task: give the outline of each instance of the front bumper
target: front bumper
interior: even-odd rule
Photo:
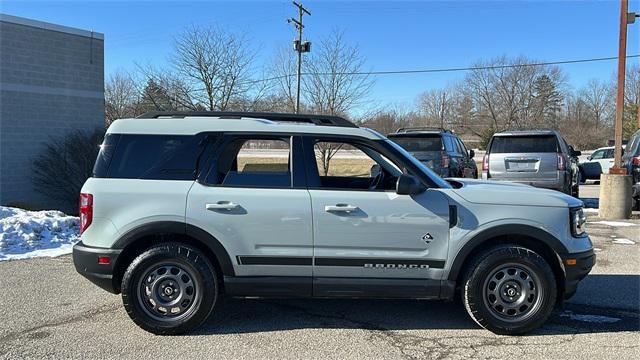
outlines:
[[[114,294],[118,293],[119,286],[116,286],[113,280],[114,267],[121,250],[115,249],[101,248],[86,246],[81,242],[73,246],[73,261],[77,272],[98,286]],[[109,264],[101,264],[97,261],[99,257],[109,257]]]
[[[572,297],[577,292],[578,283],[588,275],[596,261],[596,256],[592,248],[591,250],[578,253],[572,253],[560,255],[563,265],[565,271],[564,298],[566,300]]]

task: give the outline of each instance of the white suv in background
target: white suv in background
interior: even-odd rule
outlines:
[[[581,182],[588,180],[600,180],[600,174],[609,174],[609,169],[614,165],[614,147],[602,147],[593,152],[585,161],[579,163],[580,177]],[[623,151],[625,147],[623,144]]]

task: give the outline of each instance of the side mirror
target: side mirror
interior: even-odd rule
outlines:
[[[470,149],[469,152],[469,157],[472,158],[475,156],[475,151],[472,149]]]
[[[592,159],[592,156],[588,156],[587,159],[589,161],[593,160]]]
[[[396,186],[396,193],[400,195],[413,195],[421,193],[425,191],[426,187],[414,176],[406,174],[401,174],[398,178]]]
[[[572,157],[578,157],[582,155],[581,151],[572,150]]]

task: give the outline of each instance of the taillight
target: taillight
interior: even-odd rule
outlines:
[[[486,153],[483,158],[482,170],[484,171],[488,171],[489,169],[489,155],[490,154]]]
[[[450,159],[448,155],[445,151],[442,152],[441,163],[441,167],[446,168],[448,168],[450,163]]]
[[[566,169],[565,159],[564,158],[561,154],[557,154],[557,169],[562,171]]]
[[[88,228],[92,221],[93,211],[93,194],[80,193],[79,205],[80,227],[80,235]]]
[[[632,165],[636,166],[640,166],[640,156],[635,156],[637,157],[633,157],[631,160]]]

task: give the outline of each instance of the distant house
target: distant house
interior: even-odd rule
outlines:
[[[104,34],[3,14],[0,14],[0,205],[20,205],[39,208],[59,208],[59,204],[51,203],[34,191],[31,180],[32,161],[49,139],[60,137],[72,130],[90,130],[104,126]]]

